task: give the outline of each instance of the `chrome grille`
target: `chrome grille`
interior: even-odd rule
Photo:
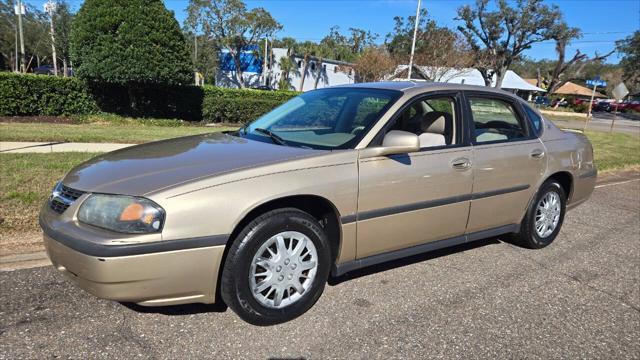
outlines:
[[[50,198],[49,202],[51,209],[58,213],[62,214],[74,201],[85,193],[82,191],[70,188],[60,183],[59,183],[55,188]]]

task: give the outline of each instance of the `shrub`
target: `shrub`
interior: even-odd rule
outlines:
[[[589,105],[587,104],[589,103],[582,103],[573,106],[573,110],[578,113],[587,113]]]
[[[199,122],[202,118],[202,106],[204,93],[200,87],[192,86],[144,84],[132,84],[125,86],[117,84],[99,83],[91,82],[88,87],[100,110],[105,112],[134,117],[173,118]]]
[[[80,80],[73,78],[62,78],[38,75],[22,75],[7,73],[0,73],[0,115],[5,116],[38,115],[57,115],[90,114],[98,111],[97,104],[90,95],[86,85]]]
[[[242,98],[249,97],[258,100],[267,100],[284,102],[300,94],[295,91],[277,90],[279,91],[269,91],[250,89],[234,89],[217,87],[209,85],[206,85],[202,87],[206,96],[229,98]]]
[[[205,96],[202,109],[203,111],[202,118],[204,122],[244,123],[249,122],[258,118],[283,103],[279,101],[248,98],[231,98],[223,97]]]
[[[117,1],[85,0],[74,19],[70,37],[70,48],[76,74],[82,79],[122,85],[137,84],[190,84],[193,80],[193,69],[186,41],[178,23],[171,11],[167,10],[161,0],[121,0]]]
[[[204,93],[204,97],[202,107],[202,117],[203,121],[208,122],[245,123],[256,119],[281,104],[298,95],[298,92],[288,91],[266,91],[247,89],[231,89],[208,86],[203,87]]]
[[[251,121],[299,94],[291,91],[266,91],[242,89],[228,89],[209,86],[204,87],[172,85],[140,84],[133,86],[94,82],[86,83],[76,78],[62,78],[49,76],[0,73],[0,116],[82,115],[100,112],[111,113],[135,117],[181,119],[193,121],[220,122],[234,123]]]

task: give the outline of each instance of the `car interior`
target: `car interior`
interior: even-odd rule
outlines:
[[[455,112],[454,100],[447,97],[441,98],[434,98],[417,101],[405,110],[403,112],[390,130],[399,130],[411,132],[419,136],[420,144],[421,148],[425,148],[445,146],[455,144],[455,128],[454,124]]]
[[[480,143],[524,138],[526,135],[524,130],[513,107],[507,103],[496,99],[476,98],[471,98],[469,102],[473,116],[475,131],[476,142]]]

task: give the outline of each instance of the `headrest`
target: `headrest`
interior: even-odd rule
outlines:
[[[423,116],[421,123],[421,131],[424,132],[439,134],[444,135],[447,133],[447,126],[450,119],[450,114],[443,112],[432,111],[428,113]]]

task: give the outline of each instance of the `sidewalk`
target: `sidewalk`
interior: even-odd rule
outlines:
[[[135,145],[136,144],[104,143],[85,143],[63,142],[0,142],[0,153],[43,153],[66,152],[109,152]]]

